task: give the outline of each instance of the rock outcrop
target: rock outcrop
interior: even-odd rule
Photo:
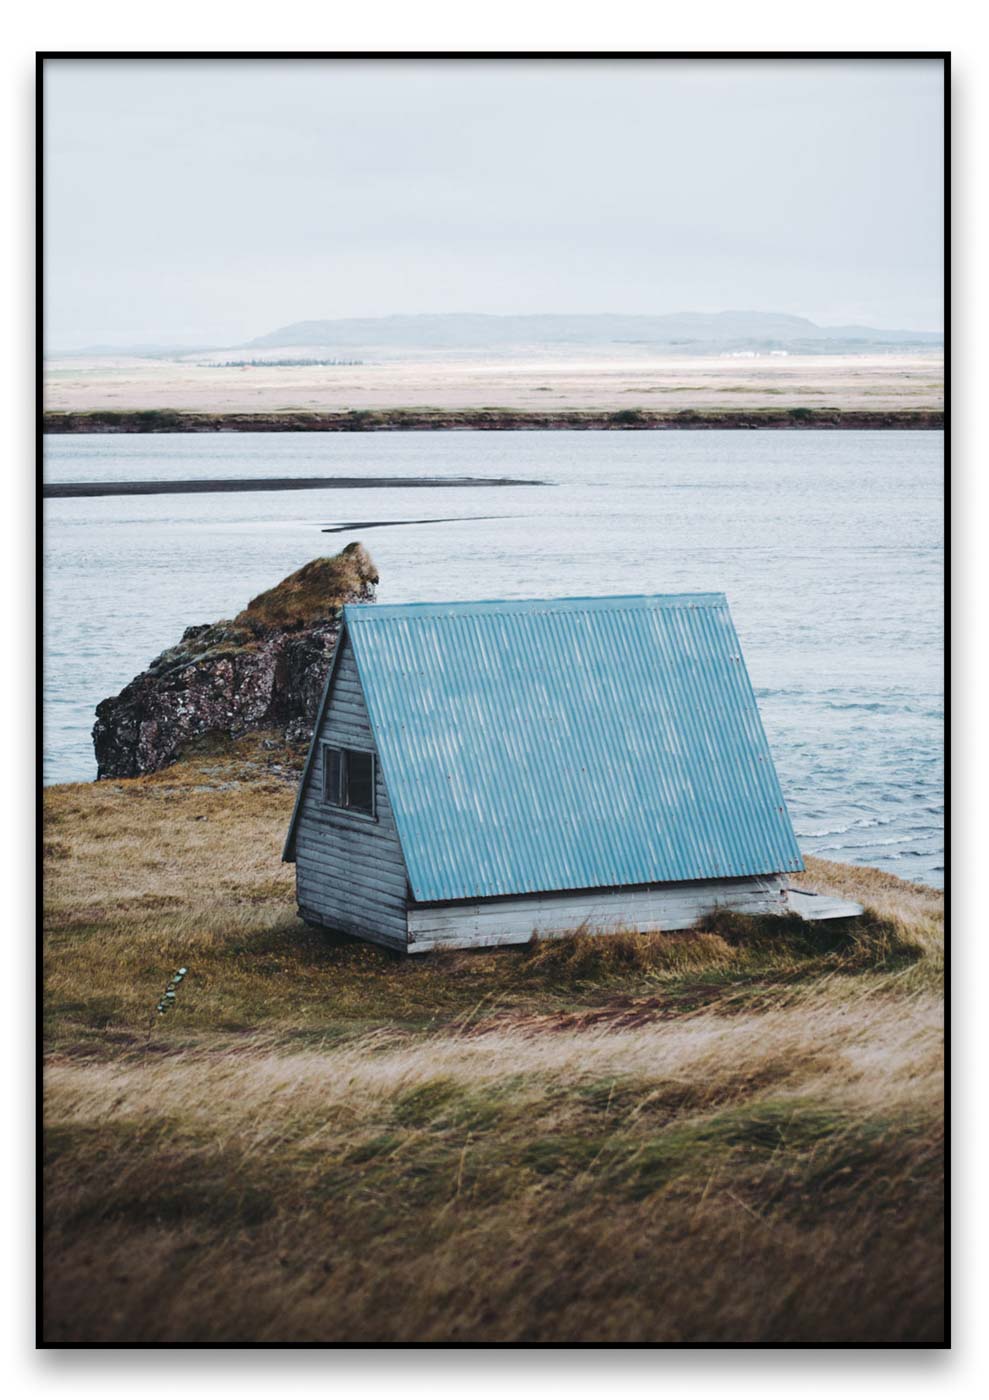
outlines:
[[[159,770],[177,759],[188,742],[212,733],[236,737],[250,730],[281,728],[290,742],[297,742],[311,731],[339,627],[340,610],[345,603],[373,601],[378,574],[363,545],[353,542],[338,557],[315,559],[270,590],[253,599],[235,619],[188,627],[178,644],[162,653],[117,695],[98,704],[93,735],[99,778],[131,777]]]

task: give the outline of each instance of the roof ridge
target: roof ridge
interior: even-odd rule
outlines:
[[[395,615],[456,612],[505,611],[518,612],[602,610],[619,611],[624,609],[658,607],[727,607],[727,598],[724,592],[694,592],[685,593],[566,596],[527,598],[468,599],[377,603],[370,607],[363,604],[346,604],[343,612],[349,621],[359,617],[363,622]]]

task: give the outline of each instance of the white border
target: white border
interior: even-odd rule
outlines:
[[[986,384],[986,190],[988,65],[975,5],[837,2],[824,9],[786,4],[709,3],[701,9],[621,4],[502,2],[494,12],[460,4],[341,7],[284,1],[257,18],[242,4],[176,0],[165,8],[50,1],[9,21],[3,50],[4,154],[4,387],[7,403],[3,569],[5,638],[2,701],[8,793],[1,848],[7,863],[5,1016],[8,1135],[2,1163],[6,1220],[2,1312],[8,1393],[158,1397],[181,1385],[185,1395],[326,1394],[328,1383],[365,1398],[400,1386],[404,1400],[439,1400],[469,1387],[472,1400],[514,1393],[597,1397],[603,1381],[620,1385],[626,1400],[666,1393],[791,1398],[796,1384],[803,1400],[835,1394],[901,1398],[944,1390],[968,1396],[986,1362],[987,1131],[984,1040],[989,976],[985,901],[975,902],[972,875],[984,866],[989,676],[983,629],[976,630],[987,596],[989,456],[975,451]],[[955,752],[962,754],[953,814],[956,948],[955,995],[955,1352],[580,1351],[292,1352],[33,1351],[33,627],[33,50],[438,48],[695,49],[715,41],[720,49],[953,49],[955,134],[953,271],[958,315],[955,340]]]

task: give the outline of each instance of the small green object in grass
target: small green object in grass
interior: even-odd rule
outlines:
[[[156,1016],[162,1015],[175,1004],[177,989],[188,970],[183,966],[171,978],[154,1011],[150,1017],[145,1048],[149,1047]]]

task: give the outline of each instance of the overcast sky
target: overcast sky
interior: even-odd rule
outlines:
[[[427,312],[661,312],[754,309],[803,314],[823,323],[859,322],[889,328],[942,328],[942,69],[938,62],[526,62],[47,61],[45,80],[45,250],[47,345],[50,351],[100,344],[234,344],[294,320]]]

